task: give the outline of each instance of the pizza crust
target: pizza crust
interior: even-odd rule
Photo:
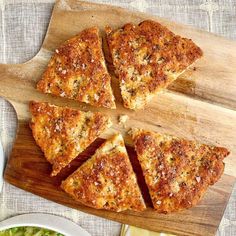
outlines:
[[[224,165],[223,160],[230,152],[225,148],[206,145],[191,141],[167,135],[160,134],[140,129],[134,129],[131,133],[135,148],[152,201],[155,210],[160,213],[167,213],[189,208],[195,205],[201,200],[209,185],[212,185],[218,181],[224,170]]]
[[[32,117],[30,124],[34,138],[37,144],[41,149],[43,151],[46,158],[52,165],[53,170],[51,174],[53,176],[57,175],[57,174],[83,151],[106,129],[111,126],[111,122],[108,116],[98,112],[85,112],[78,110],[65,107],[60,107],[42,102],[31,102],[29,107]]]
[[[94,106],[110,108],[115,109],[116,107],[111,85],[111,78],[107,70],[102,50],[102,43],[99,35],[99,31],[97,27],[86,29],[74,37],[66,41],[56,50],[49,63],[41,79],[36,86],[38,90],[44,93],[49,93],[58,96],[76,100],[78,101],[87,103]]]
[[[117,212],[127,210],[142,211],[146,208],[140,190],[138,186],[136,177],[131,165],[124,143],[122,136],[118,134],[104,142],[96,151],[94,155],[80,167],[62,183],[61,187],[77,201],[88,206],[98,209],[103,209],[117,211]]]
[[[117,30],[113,30],[109,27],[106,28],[108,46],[111,54],[116,75],[119,79],[120,87],[124,105],[126,108],[135,109],[141,109],[159,92],[165,88],[171,83],[193,63],[203,55],[202,50],[190,39],[183,38],[175,34],[162,25],[157,22],[147,20],[136,25],[130,23]]]

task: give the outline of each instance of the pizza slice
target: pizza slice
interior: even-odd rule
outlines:
[[[55,176],[66,166],[90,145],[105,129],[111,126],[111,120],[105,115],[98,112],[85,112],[78,110],[65,107],[60,107],[42,102],[30,102],[30,110],[32,114],[32,119],[30,123],[30,126],[32,130],[33,136],[37,144],[43,151],[47,160],[52,164],[53,172],[52,170],[51,176]]]
[[[183,38],[175,34],[157,22],[146,20],[139,24],[140,25],[128,24],[124,25],[121,29],[113,30],[109,27],[106,28],[107,40],[116,75],[118,76],[124,105],[126,108],[135,109],[143,108],[157,93],[167,87],[172,82],[194,62],[202,56],[202,51],[191,39]]]
[[[226,148],[210,146],[167,135],[160,134],[139,129],[132,129],[131,134],[135,148],[151,198],[154,207],[158,212],[163,213],[173,212],[182,209],[190,208],[198,203],[209,186],[215,184],[221,176],[224,170],[224,166],[223,159],[230,153]]]
[[[102,44],[99,36],[99,32],[98,28],[95,27],[86,29],[74,37],[68,40],[57,49],[56,50],[47,67],[41,79],[37,85],[37,89],[42,92],[51,94],[76,100],[100,107],[112,108],[116,108],[113,94],[111,86],[111,79],[106,67],[105,61],[102,50]]]
[[[124,143],[122,136],[118,134],[109,139],[98,148],[93,156],[81,166],[71,175],[64,181],[62,183],[61,187],[76,200],[83,204],[93,208],[110,210],[119,212],[120,211],[128,210],[141,211],[146,208],[139,188],[137,182],[136,176],[132,168]]]

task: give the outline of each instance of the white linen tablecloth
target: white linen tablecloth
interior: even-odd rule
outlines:
[[[21,63],[27,61],[35,55],[41,46],[49,22],[54,0],[0,0],[0,63]],[[118,1],[114,0],[93,0],[93,2],[112,4],[149,13],[194,26],[236,40],[236,0],[216,0],[214,1],[200,0],[122,0]],[[120,224],[71,209],[46,200],[5,183],[3,191],[0,195],[0,221],[10,216],[22,213],[33,212],[42,212],[51,213],[64,216],[76,222],[94,236],[119,235],[120,229]],[[4,100],[0,97],[0,138],[2,142],[6,157],[9,154],[15,134],[16,126],[16,117],[12,107]],[[226,236],[236,236],[236,187],[234,190],[219,228],[217,235]]]

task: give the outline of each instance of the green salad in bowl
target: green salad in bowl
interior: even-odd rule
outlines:
[[[64,235],[48,229],[38,227],[34,227],[27,226],[23,227],[16,227],[1,231],[0,232],[0,236],[64,236]]]
[[[91,236],[91,235],[75,223],[63,217],[45,213],[29,213],[27,214],[23,214],[11,217],[0,222],[0,236],[79,236]]]

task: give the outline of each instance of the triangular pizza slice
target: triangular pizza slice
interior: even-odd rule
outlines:
[[[190,208],[198,203],[207,189],[209,185],[213,185],[222,175],[224,168],[223,160],[229,153],[228,149],[221,147],[217,147],[206,145],[167,135],[160,134],[139,129],[133,129],[131,133],[138,159],[141,165],[144,177],[155,209],[159,212],[164,213],[173,212],[182,209]]]
[[[121,29],[113,30],[109,27],[106,28],[107,36],[107,40],[116,74],[119,78],[119,80],[124,106],[131,109],[139,109],[144,107],[156,93],[164,89],[191,65],[195,61],[202,56],[202,51],[191,39],[183,38],[175,34],[162,25],[157,22],[146,20],[138,25],[130,24],[125,25]]]
[[[46,158],[52,165],[53,170],[51,174],[53,176],[57,175],[58,173],[90,145],[105,129],[111,126],[111,120],[105,115],[98,112],[85,112],[78,110],[65,107],[60,107],[42,102],[30,102],[30,110],[32,114],[32,119],[30,123],[30,126],[32,130],[33,136],[37,144],[42,150]]]
[[[118,134],[109,139],[98,148],[93,156],[81,166],[71,175],[64,181],[62,183],[62,188],[76,200],[83,204],[94,208],[101,209],[112,210],[117,212],[127,210],[141,211],[145,209],[145,204],[138,186],[136,176],[132,168],[124,143],[122,136]]]
[[[49,63],[41,79],[37,85],[37,89],[45,93],[49,93],[54,95],[68,98],[76,100],[100,107],[115,108],[114,98],[111,86],[111,79],[106,67],[105,61],[102,50],[102,44],[99,36],[99,32],[98,28],[94,27],[92,28],[86,29],[64,43],[56,50]]]

